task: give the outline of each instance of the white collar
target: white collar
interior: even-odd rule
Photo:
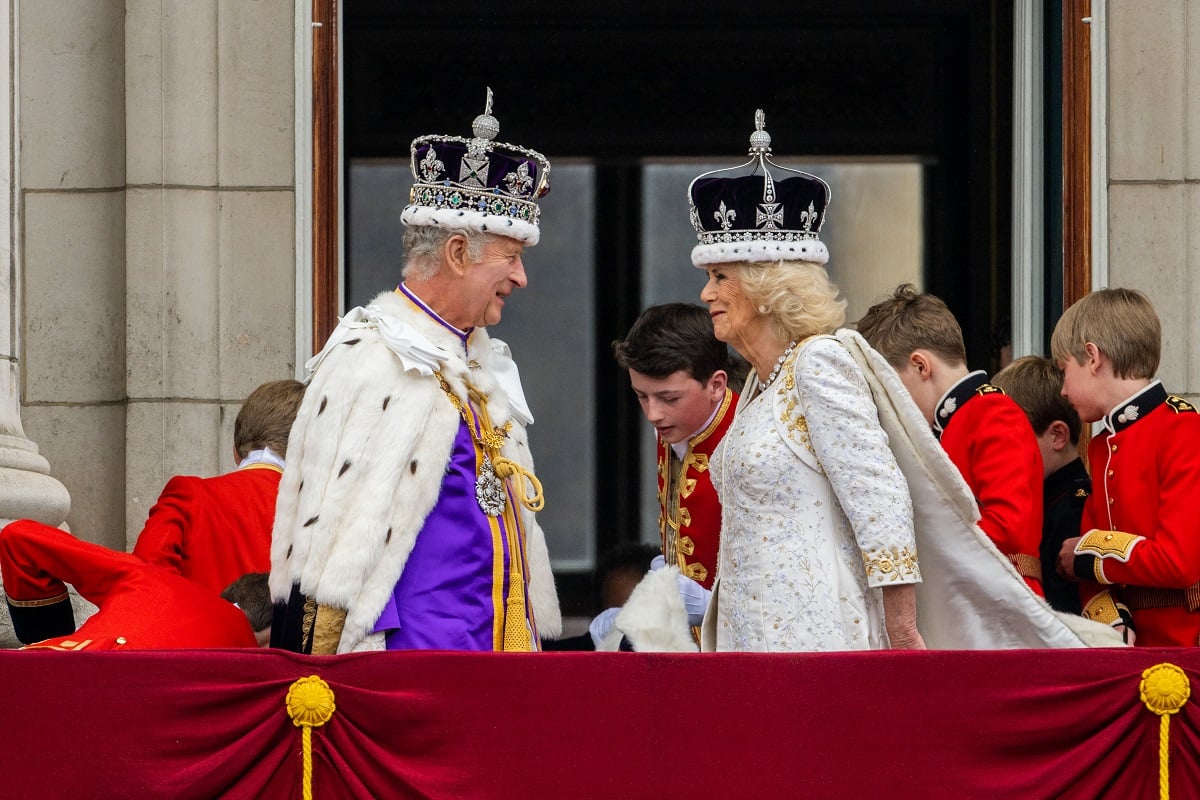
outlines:
[[[282,470],[285,466],[285,460],[275,453],[269,447],[251,451],[246,457],[239,462],[237,468],[241,469],[254,464],[267,464],[275,466]]]

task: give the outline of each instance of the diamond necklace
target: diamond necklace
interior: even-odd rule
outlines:
[[[761,389],[764,390],[770,386],[777,377],[783,365],[798,344],[797,340],[792,340],[780,356],[766,380],[761,385]]]

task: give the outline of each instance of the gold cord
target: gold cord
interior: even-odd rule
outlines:
[[[542,485],[534,473],[512,460],[500,455],[500,451],[512,428],[511,420],[498,429],[493,425],[487,407],[487,396],[466,382],[469,399],[479,409],[476,414],[482,433],[477,433],[463,402],[452,390],[448,382],[441,373],[435,373],[442,390],[466,423],[471,437],[489,457],[497,476],[503,479],[512,478],[517,501],[530,512],[538,512],[544,508],[544,493]]]

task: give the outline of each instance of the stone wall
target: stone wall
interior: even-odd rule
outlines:
[[[1107,120],[1109,284],[1145,290],[1158,308],[1164,330],[1161,376],[1168,391],[1195,396],[1200,392],[1200,275],[1200,0],[1107,0]]]
[[[24,206],[24,331],[22,415],[27,430],[73,498],[68,524],[80,537],[119,549],[130,547],[163,483],[174,473],[213,475],[233,468],[232,425],[240,401],[259,383],[295,374],[295,0],[164,2],[157,0],[24,0],[19,3],[19,107],[21,195]]]

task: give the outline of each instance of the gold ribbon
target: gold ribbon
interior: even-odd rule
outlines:
[[[287,712],[294,725],[302,729],[302,752],[303,758],[302,791],[304,800],[312,800],[312,753],[311,736],[312,728],[321,726],[328,722],[336,710],[333,693],[328,684],[315,674],[297,680],[290,686],[285,701]]]
[[[1175,665],[1165,662],[1148,668],[1143,672],[1140,687],[1140,698],[1149,710],[1160,717],[1159,750],[1159,796],[1161,800],[1169,800],[1169,760],[1168,756],[1170,716],[1178,712],[1188,700],[1190,695],[1190,682],[1185,672]]]

